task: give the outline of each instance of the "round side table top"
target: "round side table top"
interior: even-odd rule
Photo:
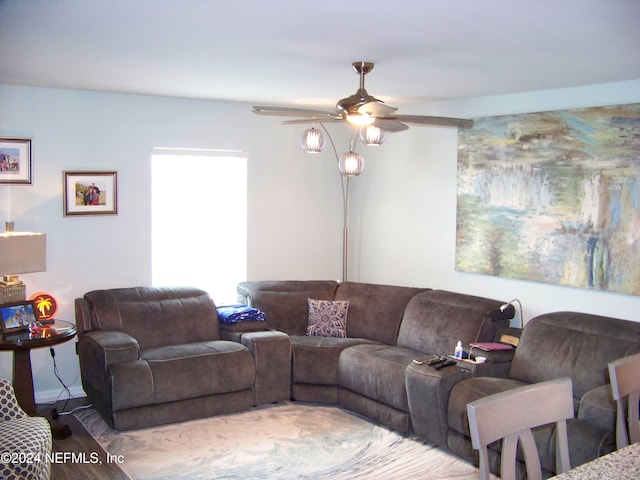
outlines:
[[[75,336],[77,332],[76,326],[69,322],[56,319],[54,323],[44,325],[42,330],[37,333],[32,333],[27,330],[23,330],[15,332],[5,333],[0,338],[0,350],[16,350],[36,348],[46,346],[50,346],[65,342]]]

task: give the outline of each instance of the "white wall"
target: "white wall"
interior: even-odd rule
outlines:
[[[339,182],[333,163],[324,159],[308,159],[298,146],[299,128],[280,126],[281,119],[255,116],[247,104],[197,101],[145,96],[34,88],[0,85],[0,136],[32,137],[33,186],[0,186],[0,227],[8,220],[14,221],[16,229],[47,232],[47,272],[21,276],[27,287],[27,295],[42,290],[53,293],[60,303],[58,318],[74,321],[74,299],[93,289],[151,284],[150,234],[150,160],[152,147],[198,148],[240,150],[248,153],[249,201],[248,278],[340,278],[341,228]],[[63,217],[62,194],[62,174],[63,170],[118,170],[118,216]],[[45,348],[31,351],[37,400],[58,396],[61,387],[54,376],[49,350]],[[78,368],[73,341],[55,347],[56,359],[65,383],[79,386]],[[176,219],[176,224],[187,229],[192,222],[208,222],[207,214],[193,210]],[[12,378],[11,352],[0,352],[0,377]],[[212,224],[212,231],[219,235],[233,235],[233,227]],[[176,283],[189,284],[188,277]]]
[[[379,150],[367,150],[367,171],[354,184],[352,237],[358,237],[358,252],[353,254],[351,270],[362,281],[423,286],[464,292],[503,300],[520,299],[523,305],[525,321],[544,312],[563,310],[582,311],[640,321],[640,297],[465,273],[455,271],[457,133],[455,129],[413,127],[409,131],[392,135]],[[470,118],[488,116],[640,102],[640,81],[635,81],[515,95],[477,98],[428,106],[411,112],[416,113]]]
[[[29,294],[42,289],[53,293],[60,302],[59,318],[74,321],[73,299],[92,289],[149,284],[151,280],[150,241],[150,152],[153,147],[229,149],[247,151],[249,180],[248,279],[337,279],[341,277],[342,206],[339,180],[332,152],[310,157],[299,150],[298,139],[304,127],[280,125],[280,119],[253,115],[248,104],[244,104],[0,85],[0,136],[33,137],[33,186],[0,186],[0,224],[13,219],[18,229],[47,232],[47,272],[22,276]],[[456,155],[457,135],[456,129],[412,127],[408,132],[393,134],[381,148],[362,150],[367,162],[365,173],[352,182],[350,280],[441,288],[504,299],[519,298],[525,307],[525,318],[547,311],[566,309],[595,312],[639,321],[640,298],[455,272]],[[640,81],[514,96],[485,98],[418,108],[413,113],[477,116],[635,102],[640,101]],[[62,170],[100,170],[118,170],[119,208],[118,216],[66,217],[62,215]],[[37,401],[52,399],[60,392],[47,348],[32,351]],[[72,341],[56,347],[56,357],[63,379],[79,393],[78,365]],[[0,351],[0,377],[11,378],[11,353]],[[343,128],[331,126],[339,151],[349,143]],[[187,212],[177,223],[187,228],[191,222],[207,221],[206,216]]]

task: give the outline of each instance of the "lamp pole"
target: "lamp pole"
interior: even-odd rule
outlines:
[[[348,216],[349,194],[350,177],[342,175],[339,170],[337,170],[340,177],[343,203],[343,238],[342,269],[342,281],[344,282],[348,280],[348,259],[349,239]],[[337,163],[339,162],[339,156],[333,140],[329,132],[322,121],[320,124],[330,141]]]

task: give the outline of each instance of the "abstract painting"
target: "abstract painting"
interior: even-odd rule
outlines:
[[[640,295],[640,104],[634,104],[482,118],[476,119],[473,127],[458,133],[458,160],[456,269],[461,271],[635,295]]]

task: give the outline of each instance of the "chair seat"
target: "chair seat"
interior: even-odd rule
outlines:
[[[50,473],[50,460],[48,456],[51,452],[52,444],[50,425],[44,417],[25,417],[0,422],[0,453],[11,456],[13,461],[6,462],[4,458],[0,465],[0,479],[49,479]]]

